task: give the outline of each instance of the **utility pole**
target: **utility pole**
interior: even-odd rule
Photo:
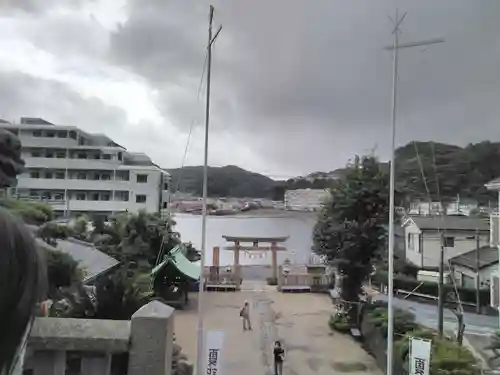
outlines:
[[[476,313],[480,313],[481,309],[480,308],[480,275],[479,277],[480,269],[480,242],[479,231],[480,230],[476,229],[476,281]]]
[[[393,350],[394,328],[393,290],[394,266],[394,208],[395,182],[395,155],[396,133],[397,95],[398,65],[398,53],[399,49],[426,45],[443,42],[445,40],[439,39],[403,44],[399,44],[399,28],[406,16],[406,13],[401,18],[396,8],[395,19],[390,18],[393,22],[393,45],[383,49],[393,51],[392,97],[391,110],[391,147],[390,170],[390,188],[389,209],[388,270],[388,325],[387,348],[387,375],[392,375],[393,371]]]
[[[445,241],[444,232],[440,232],[440,244],[441,242],[440,251],[439,276],[438,287],[438,332],[440,337],[443,338],[444,328],[444,269],[444,255]]]
[[[204,321],[204,296],[205,290],[204,273],[206,253],[206,234],[207,212],[208,178],[208,158],[210,103],[211,73],[212,45],[222,29],[220,25],[214,37],[212,34],[212,28],[214,11],[214,7],[210,4],[208,33],[207,56],[206,100],[205,117],[204,155],[203,180],[202,220],[201,247],[201,255],[200,264],[201,268],[198,298],[198,316],[197,339],[197,351],[196,370],[195,374],[200,375],[204,375],[203,367],[205,358],[203,350],[205,342]]]

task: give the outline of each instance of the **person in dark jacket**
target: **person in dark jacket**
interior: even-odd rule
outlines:
[[[284,354],[284,350],[279,340],[275,342],[273,353],[274,355],[274,367],[275,375],[283,375],[283,368]]]

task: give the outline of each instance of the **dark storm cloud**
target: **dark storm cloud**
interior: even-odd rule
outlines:
[[[251,141],[256,149],[272,158],[295,162],[302,170],[322,159],[322,168],[340,158],[345,159],[354,153],[377,147],[381,155],[387,155],[390,113],[391,53],[381,49],[391,43],[391,23],[388,18],[395,10],[393,1],[238,1],[216,3],[216,23],[223,22],[224,28],[215,48],[213,86],[214,103],[213,110],[216,129],[240,133]],[[435,139],[460,143],[500,137],[496,127],[500,114],[496,101],[500,98],[500,23],[496,21],[500,10],[500,2],[493,0],[474,2],[462,0],[397,2],[402,11],[409,11],[403,26],[402,42],[442,37],[446,38],[445,44],[401,50],[399,101],[400,143],[415,139]],[[165,111],[176,116],[180,127],[187,126],[204,50],[208,6],[190,7],[184,2],[149,1],[142,7],[143,1],[131,0],[130,19],[113,38],[112,54],[117,60],[149,78],[161,90],[170,84],[191,81],[191,86],[180,95],[164,95],[160,101]]]
[[[89,131],[119,134],[126,122],[126,115],[121,109],[105,105],[102,101],[96,98],[85,98],[67,86],[58,82],[33,77],[25,74],[12,72],[0,72],[0,118],[10,121],[18,121],[21,116],[34,117],[40,117],[55,123],[79,126]]]

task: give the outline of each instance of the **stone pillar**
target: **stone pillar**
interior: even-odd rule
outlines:
[[[170,375],[172,366],[173,336],[174,329],[173,322],[175,310],[171,307],[158,301],[151,301],[133,314],[131,321],[131,347],[129,353],[129,362],[127,375]]]
[[[240,245],[239,241],[236,241],[235,243],[234,258],[234,269],[233,273],[235,277],[237,283],[241,282],[240,281],[241,276],[240,269]]]
[[[212,264],[213,266],[218,268],[220,265],[220,247],[216,246],[218,247],[213,247],[213,257]]]
[[[272,259],[272,277],[277,280],[278,274],[277,255],[276,244],[276,242],[273,242],[271,245]]]

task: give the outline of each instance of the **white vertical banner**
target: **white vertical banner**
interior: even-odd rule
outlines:
[[[410,337],[410,360],[409,367],[410,371],[409,375],[429,375],[430,371],[431,347],[431,341],[425,339]]]
[[[222,356],[224,337],[224,331],[206,331],[205,334],[204,361],[204,374],[209,375],[222,375]]]

